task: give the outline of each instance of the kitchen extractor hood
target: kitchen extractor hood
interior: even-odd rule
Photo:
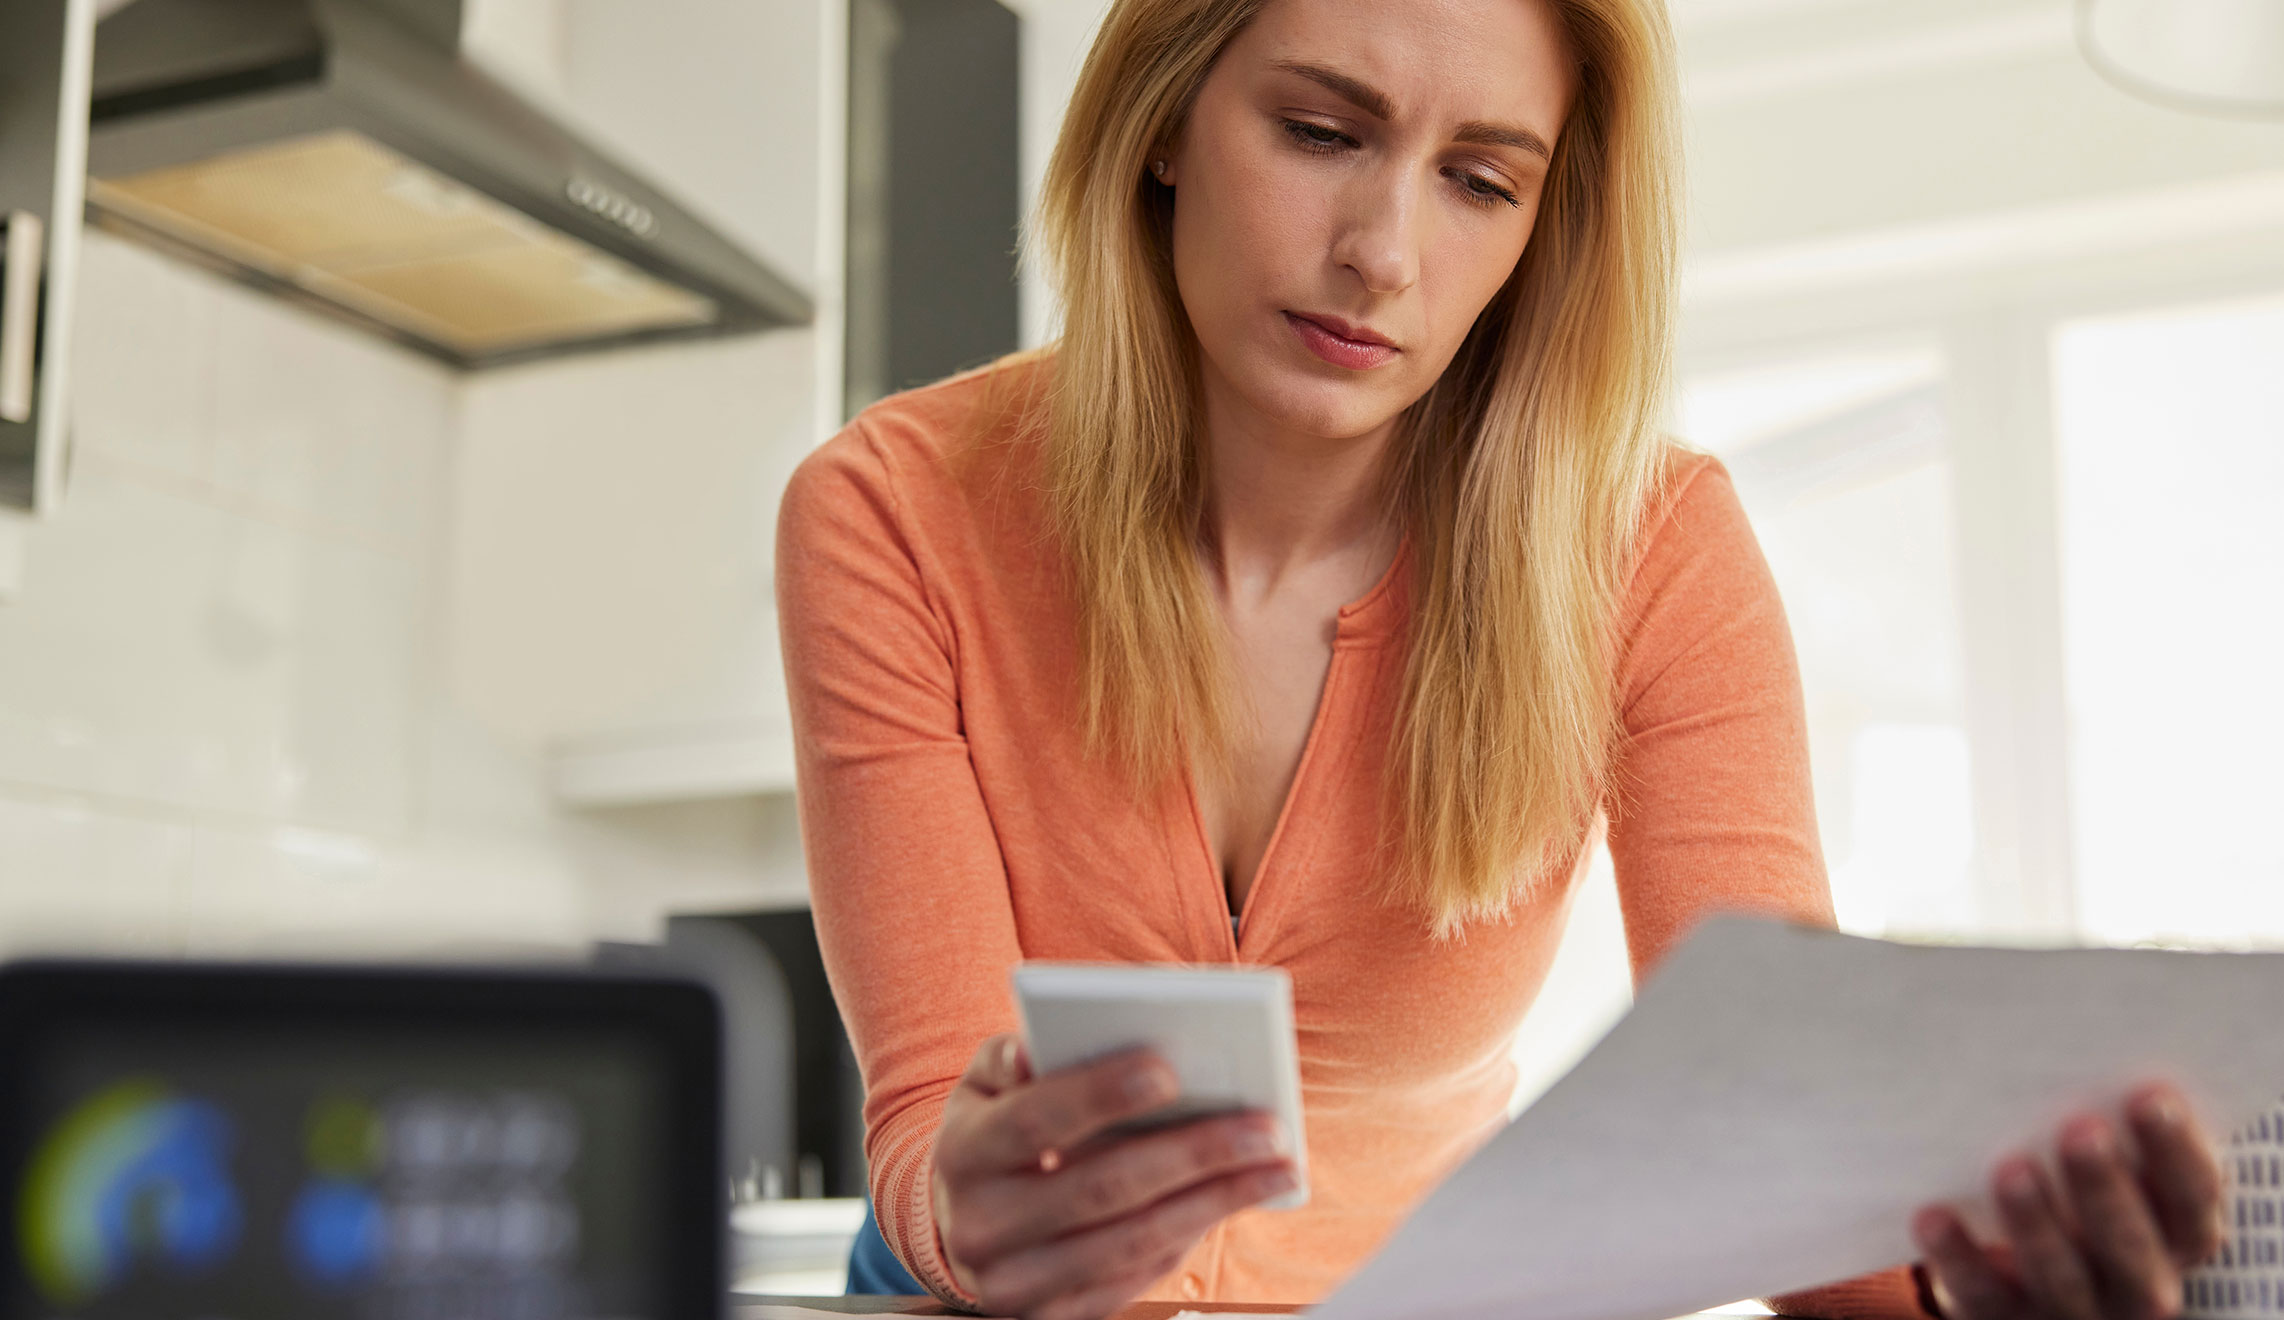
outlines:
[[[217,268],[257,287],[318,308],[458,367],[474,368],[638,341],[737,333],[807,322],[809,300],[787,280],[558,121],[460,56],[461,0],[132,0],[97,25],[87,162],[89,221]]]

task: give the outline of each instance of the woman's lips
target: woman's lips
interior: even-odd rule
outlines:
[[[1386,345],[1363,343],[1344,338],[1316,322],[1286,311],[1284,317],[1304,344],[1320,358],[1335,365],[1356,370],[1363,370],[1383,364],[1398,354],[1399,350]]]

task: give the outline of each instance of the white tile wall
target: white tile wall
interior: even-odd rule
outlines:
[[[200,833],[188,856],[182,947],[200,956],[500,956],[516,958],[577,956],[591,939],[586,904],[561,852],[545,843],[486,844],[465,839],[377,841],[354,835],[290,827],[259,834],[217,830]]]
[[[0,798],[0,934],[8,952],[60,952],[97,948],[138,955],[163,955],[179,949],[185,899],[183,884],[192,831],[182,825],[70,799],[31,800],[17,789]]]
[[[816,389],[837,330],[605,356],[469,382],[374,340],[101,233],[90,233],[82,272],[72,487],[58,516],[29,525],[22,595],[0,603],[0,955],[35,949],[243,955],[574,951],[593,938],[655,938],[668,911],[784,905],[804,895],[791,803],[734,799],[587,818],[556,809],[543,787],[546,740],[600,726],[767,714],[779,707],[769,600],[769,516],[786,472],[819,435]],[[816,273],[826,168],[814,116],[835,93],[819,81],[816,52],[837,21],[836,0],[789,0],[752,11],[681,5],[652,31],[585,0],[479,0],[470,31],[519,76],[602,131],[805,284]],[[706,48],[704,88],[688,81],[693,42]]]
[[[588,939],[586,881],[541,793],[537,756],[492,737],[438,699],[443,512],[461,388],[454,376],[390,347],[98,233],[88,242],[79,329],[74,468],[65,507],[31,529],[24,591],[0,611],[0,951],[269,954],[575,950]]]
[[[67,511],[37,530],[25,591],[0,617],[0,780],[130,799],[159,807],[268,819],[301,819],[372,832],[402,832],[407,820],[408,738],[420,622],[419,565],[356,544],[312,536],[202,500],[114,465],[93,444],[81,453]]]
[[[190,483],[204,481],[210,469],[213,401],[211,334],[216,307],[226,301],[210,282],[183,278],[168,258],[89,232],[80,272],[78,344],[75,352],[71,431],[78,446]]]
[[[452,424],[453,379],[423,361],[307,315],[285,315],[272,303],[238,295],[216,301],[211,322],[212,481],[217,489],[272,518],[291,521],[320,535],[363,542],[407,558],[418,558],[426,540]]]
[[[454,694],[489,719],[534,739],[783,716],[782,684],[777,680],[769,535],[783,482],[811,444],[809,331],[790,330],[712,343],[646,348],[492,372],[468,385],[453,479]]]

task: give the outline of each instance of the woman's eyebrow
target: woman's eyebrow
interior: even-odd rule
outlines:
[[[1296,60],[1276,60],[1270,67],[1316,82],[1383,123],[1394,118],[1394,102],[1385,93],[1352,76],[1322,65]],[[1530,152],[1551,163],[1551,150],[1541,136],[1526,128],[1472,119],[1460,125],[1453,134],[1453,140],[1472,144],[1509,146]]]

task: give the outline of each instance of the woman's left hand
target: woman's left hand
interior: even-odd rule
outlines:
[[[2139,1090],[2126,1105],[2130,1143],[2109,1118],[2091,1113],[2074,1116],[2061,1127],[2058,1144],[2059,1185],[2028,1155],[2012,1155],[1995,1165],[1990,1188],[2006,1232],[2006,1247],[1995,1253],[1978,1244],[1952,1209],[1931,1205],[1920,1210],[1912,1225],[1937,1302],[1946,1320],[2166,1320],[2182,1310],[2182,1271],[2213,1253],[2223,1240],[2222,1179],[2214,1148],[2179,1089],[2161,1083]]]

